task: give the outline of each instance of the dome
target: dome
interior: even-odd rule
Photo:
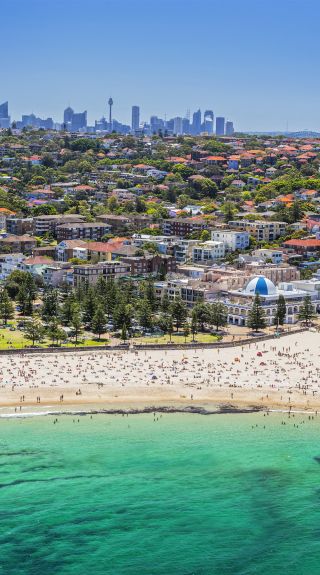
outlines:
[[[275,286],[272,281],[267,278],[263,276],[258,276],[248,282],[248,283],[244,289],[244,293],[254,295],[258,294],[261,295],[275,295],[277,290]]]

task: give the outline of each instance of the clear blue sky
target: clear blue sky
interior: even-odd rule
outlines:
[[[129,123],[132,103],[141,105],[141,118],[148,120],[151,114],[170,117],[184,114],[187,109],[213,109],[214,113],[234,120],[237,130],[285,130],[288,122],[289,130],[308,129],[320,130],[319,98],[320,86],[319,63],[319,34],[320,4],[318,0],[1,0],[0,44],[1,62],[0,102],[8,99],[12,118],[19,119],[22,113],[33,112],[41,116],[53,116],[56,121],[61,121],[63,109],[69,104],[78,112],[87,109],[89,123],[105,114],[107,97],[114,97],[114,117]]]

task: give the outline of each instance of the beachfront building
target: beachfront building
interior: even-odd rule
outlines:
[[[247,324],[248,314],[252,307],[253,301],[256,295],[259,294],[265,314],[267,325],[273,325],[276,312],[278,299],[280,295],[284,296],[286,305],[286,311],[285,324],[295,324],[299,319],[299,313],[307,294],[311,296],[313,306],[315,311],[320,311],[320,301],[319,297],[315,291],[309,292],[304,289],[300,289],[292,283],[280,283],[277,288],[274,283],[264,276],[257,276],[249,281],[244,288],[237,290],[230,290],[224,302],[228,310],[228,322],[235,325],[244,326]]]

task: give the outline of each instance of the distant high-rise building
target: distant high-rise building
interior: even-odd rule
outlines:
[[[135,132],[137,130],[139,130],[140,120],[140,110],[139,106],[135,106],[132,106],[132,120],[131,127],[133,132]]]
[[[214,115],[212,110],[206,110],[204,114],[204,120],[203,125],[204,131],[208,133],[209,134],[213,134],[214,128]]]
[[[82,112],[84,113],[73,113],[72,117],[71,126],[71,131],[78,132],[76,131],[85,130],[87,127],[87,111]]]
[[[66,129],[71,129],[72,119],[74,114],[74,110],[70,107],[67,107],[64,111],[64,115],[63,122],[65,126]]]
[[[192,134],[196,135],[201,133],[201,111],[202,110],[198,109],[199,110],[193,113],[192,130]]]
[[[8,101],[0,105],[0,128],[9,128],[10,126],[10,120],[8,108]]]
[[[231,121],[227,121],[226,124],[226,132],[225,132],[227,136],[230,136],[234,134],[234,129],[233,122]]]
[[[179,135],[181,135],[183,132],[183,122],[182,117],[175,117],[174,120],[174,126],[173,128],[174,134]]]
[[[162,131],[163,132],[165,128],[165,124],[163,119],[159,118],[156,116],[151,116],[150,121],[150,133],[152,134],[156,134],[160,132],[158,131]]]
[[[182,121],[182,128],[183,134],[187,134],[186,135],[190,134],[190,119],[188,117],[184,117]]]
[[[109,128],[111,132],[113,128],[112,125],[112,112],[113,100],[111,96],[108,101],[109,111]]]
[[[225,118],[223,117],[217,117],[216,120],[216,134],[217,136],[224,135],[225,133]]]

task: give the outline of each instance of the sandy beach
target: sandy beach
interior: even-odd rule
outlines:
[[[309,331],[266,341],[232,348],[184,350],[135,350],[28,354],[0,356],[0,415],[20,413],[25,414],[36,409],[42,412],[60,409],[64,411],[72,408],[81,409],[86,406],[90,409],[142,409],[149,406],[180,406],[210,409],[215,406],[221,409],[232,406],[238,409],[257,408],[288,410],[320,410],[320,373],[319,334]]]

